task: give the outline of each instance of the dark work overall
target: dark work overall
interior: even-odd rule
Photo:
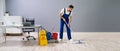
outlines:
[[[71,37],[71,30],[70,29],[63,20],[62,18],[60,21],[60,39],[63,39],[63,35],[64,23],[66,26],[68,38],[70,41]],[[68,14],[66,14],[66,9],[64,7],[64,12],[63,16],[65,19],[68,25],[69,21],[69,17],[71,13],[71,12]]]

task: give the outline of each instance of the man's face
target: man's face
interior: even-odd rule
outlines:
[[[74,9],[72,8],[68,8],[68,11],[72,11]]]

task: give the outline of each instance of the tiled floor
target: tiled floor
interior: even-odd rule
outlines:
[[[94,33],[89,32],[85,33],[72,33],[74,40],[73,42],[70,42],[65,39],[60,43],[49,43],[49,45],[47,46],[39,46],[37,41],[32,40],[30,41],[23,41],[21,36],[11,36],[7,37],[7,42],[5,43],[1,43],[0,46],[0,51],[120,51],[120,33],[114,33],[116,32],[111,33],[110,31],[110,33],[106,33],[102,32],[103,33],[98,32],[100,33]],[[79,40],[80,39],[82,43],[79,43],[78,39]]]

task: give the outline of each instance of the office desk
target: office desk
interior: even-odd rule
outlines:
[[[7,41],[6,38],[6,28],[16,27],[17,28],[22,28],[20,29],[25,28],[33,28],[37,29],[38,34],[37,32],[38,36],[39,39],[39,30],[43,28],[42,27],[41,25],[29,26],[8,26],[2,25],[4,26],[0,26],[3,30],[3,34],[5,39],[5,43]],[[39,40],[38,38],[38,42],[39,44]]]

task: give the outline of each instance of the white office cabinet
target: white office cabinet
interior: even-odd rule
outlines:
[[[4,25],[7,26],[23,26],[22,21],[22,17],[20,16],[5,16],[3,17],[4,23]],[[10,28],[6,28],[6,33],[14,34],[18,34],[22,33],[22,29],[15,27],[8,27]]]

